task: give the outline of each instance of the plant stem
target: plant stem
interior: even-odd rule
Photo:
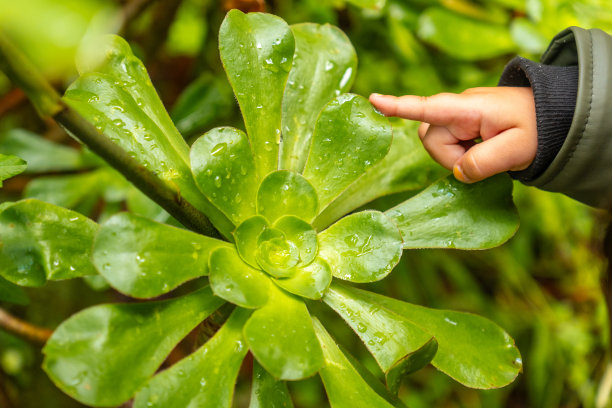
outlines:
[[[0,68],[9,78],[13,82],[23,90],[34,105],[40,116],[54,119],[79,140],[121,173],[138,188],[190,230],[220,239],[220,235],[205,215],[184,199],[179,192],[146,168],[118,145],[114,143],[74,110],[64,103],[60,96],[23,55],[0,33]]]
[[[38,327],[15,317],[10,314],[4,309],[0,308],[0,328],[19,336],[36,344],[44,344],[49,339],[53,332],[52,330]]]

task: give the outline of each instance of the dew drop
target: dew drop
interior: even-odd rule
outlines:
[[[211,151],[211,155],[216,156],[218,156],[222,154],[226,151],[227,147],[227,144],[224,142],[220,143],[219,143],[214,146]]]

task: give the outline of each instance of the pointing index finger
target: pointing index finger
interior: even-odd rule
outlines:
[[[466,114],[466,105],[465,101],[461,100],[461,95],[449,93],[441,93],[429,97],[412,95],[407,95],[399,97],[387,95],[374,94],[370,95],[370,102],[381,112],[387,116],[397,116],[402,118],[444,126],[449,124],[459,117]]]

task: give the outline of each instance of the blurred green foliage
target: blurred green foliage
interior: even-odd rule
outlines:
[[[503,247],[484,251],[419,250],[407,252],[399,267],[386,280],[367,286],[372,290],[418,304],[473,312],[488,317],[507,330],[517,340],[526,372],[511,386],[499,390],[479,391],[462,388],[430,367],[403,385],[400,394],[409,407],[543,407],[594,407],[605,367],[608,332],[606,309],[598,286],[606,263],[599,250],[605,216],[568,198],[516,184],[515,198],[523,222],[516,236]],[[431,94],[444,91],[459,92],[470,87],[495,85],[506,62],[516,53],[536,60],[556,33],[571,25],[612,31],[612,3],[600,0],[268,0],[266,9],[293,23],[309,21],[339,25],[355,46],[360,62],[354,89],[356,93]],[[219,61],[216,36],[225,11],[220,0],[147,1],[133,14],[128,13],[135,0],[23,0],[0,2],[0,26],[60,88],[74,79],[74,55],[83,36],[100,32],[121,32],[141,54],[163,99],[185,137],[190,140],[219,123],[241,126],[239,114]],[[72,140],[54,125],[39,120],[29,106],[0,73],[0,147],[0,154],[45,154],[50,158],[64,155],[61,164],[48,159],[48,167],[29,167],[30,172],[5,182],[0,201],[14,200],[28,194],[40,197],[41,191],[55,191],[47,200],[75,201],[72,207],[99,220],[127,206],[160,221],[167,217],[153,204],[125,187],[123,180],[85,152],[80,152]],[[40,369],[40,349],[0,330],[0,406],[21,407],[67,407],[80,406],[57,391]],[[101,283],[73,281],[26,291],[31,303],[27,306],[1,304],[14,314],[36,325],[52,328],[73,313],[89,305],[124,299]],[[319,379],[289,384],[296,407],[325,407],[326,399]],[[375,374],[377,365],[349,329],[337,321],[330,333]],[[250,372],[239,375],[235,406],[248,406]],[[78,188],[49,188],[49,179],[67,186],[73,179]],[[16,138],[15,128],[25,129],[27,136]],[[50,148],[48,141],[58,142],[64,146]],[[172,358],[181,358],[180,347]],[[180,346],[190,351],[191,342]]]

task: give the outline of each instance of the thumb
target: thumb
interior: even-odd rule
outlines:
[[[535,157],[537,146],[537,141],[530,140],[524,130],[517,128],[512,128],[473,146],[454,163],[453,170],[454,176],[460,181],[467,183],[476,182],[506,171],[515,171],[527,168]]]

